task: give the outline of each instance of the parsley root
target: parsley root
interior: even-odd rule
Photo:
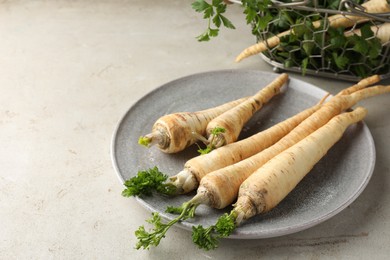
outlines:
[[[379,39],[382,44],[385,44],[390,41],[390,23],[382,23],[384,24],[380,24],[372,26],[370,28],[374,36]],[[361,36],[361,29],[359,28],[345,33],[345,36],[349,37],[355,34]]]
[[[345,28],[354,26],[356,22],[357,23],[361,23],[371,20],[367,17],[365,17],[354,15],[337,14],[328,17],[329,25],[335,28],[339,28],[341,27]],[[390,12],[390,6],[387,0],[370,0],[360,5],[364,8],[364,12],[373,14],[378,13],[385,13]],[[313,22],[313,27],[317,28],[321,26],[321,20]]]
[[[382,78],[378,75],[374,75],[360,80],[359,82],[352,86],[344,89],[337,93],[338,97],[340,95],[347,95],[362,89],[374,84],[380,81],[381,79]]]
[[[287,83],[289,74],[283,73],[262,89],[255,94],[236,106],[223,113],[211,121],[207,126],[206,131],[211,147],[217,148],[227,144],[235,142],[238,138],[243,127],[254,114],[256,112],[262,108],[264,104],[274,97],[276,94],[280,93],[280,89]],[[216,129],[224,129],[224,131],[219,131],[217,135],[211,133]]]
[[[151,233],[145,231],[142,225],[138,233],[136,232],[137,237],[144,248],[148,248],[149,245],[157,245],[171,226],[178,222],[194,216],[197,207],[202,204],[206,205],[219,209],[224,208],[232,203],[237,197],[239,193],[240,187],[248,178],[261,169],[277,156],[285,151],[296,151],[293,149],[302,150],[301,146],[296,147],[297,142],[299,145],[305,138],[313,142],[310,135],[319,129],[325,129],[331,133],[326,134],[335,139],[341,131],[337,132],[337,127],[332,125],[340,125],[339,121],[347,120],[346,126],[363,118],[366,113],[364,109],[360,108],[352,112],[339,115],[341,113],[363,99],[377,95],[390,92],[390,86],[376,86],[368,88],[364,88],[367,83],[372,81],[365,80],[345,90],[348,95],[336,95],[327,102],[321,105],[321,107],[273,145],[258,153],[246,159],[207,174],[201,180],[195,196],[187,202],[183,203],[181,207],[168,207],[166,212],[180,214],[179,216],[166,224],[156,221],[155,226]],[[244,217],[242,212],[230,214],[226,220],[233,219],[239,224]],[[309,151],[301,153],[306,157],[298,159],[302,163],[311,162],[306,156],[306,152],[310,156],[316,149],[308,147]],[[234,228],[231,224],[229,229],[220,224],[219,228],[222,236],[228,235]],[[200,241],[207,241],[207,248],[212,248],[212,244],[215,239],[204,239],[199,235],[193,240]],[[198,228],[196,229],[204,236],[211,235],[213,230]],[[336,130],[329,129],[329,126],[325,126],[329,121],[337,123],[330,123]],[[328,141],[324,141],[324,146],[328,145]],[[314,157],[319,158],[317,153]],[[355,92],[351,92],[357,89],[360,89]]]
[[[390,92],[390,86],[375,86],[368,88],[359,90],[348,95],[337,95],[321,106],[322,107],[311,115],[276,143],[268,148],[246,159],[207,174],[201,179],[197,192],[203,194],[208,197],[208,205],[214,208],[222,209],[231,204],[236,199],[241,183],[245,180],[258,169],[278,154],[282,152],[309,135],[314,131],[326,124],[330,119],[356,104],[360,100],[373,96],[385,93]]]
[[[155,144],[159,147],[159,149],[166,153],[175,153],[180,151],[193,144],[201,138],[206,135],[206,128],[208,123],[213,119],[226,111],[243,102],[247,98],[243,98],[212,108],[196,112],[186,112],[169,114],[161,117],[154,123],[151,133],[139,138],[139,144],[143,145],[148,147]]]
[[[225,214],[219,218],[215,224],[205,229],[201,226],[193,228],[193,242],[201,248],[208,250],[216,247],[218,242],[218,237],[227,237],[234,231],[235,227],[239,226],[242,222],[254,216],[268,211],[272,209],[292,191],[295,187],[314,166],[341,137],[345,131],[350,125],[362,120],[368,111],[360,106],[353,111],[341,114],[336,116],[324,125],[299,142],[284,151],[273,158],[259,169],[241,184],[238,199],[229,215]]]
[[[211,172],[220,169],[238,162],[247,158],[271,146],[287,134],[295,127],[321,107],[327,96],[327,95],[315,105],[269,128],[242,140],[223,146],[206,154],[192,158],[186,162],[182,171],[168,179],[168,183],[172,184],[176,189],[177,193],[185,194],[195,190],[202,178]]]
[[[276,206],[302,179],[327,152],[342,136],[348,126],[362,120],[368,112],[365,108],[359,107],[351,112],[343,113],[333,118],[325,125],[295,145],[276,156],[272,159],[243,182],[240,188],[239,195],[235,208],[242,213],[237,216],[237,225],[241,221],[260,213],[267,212]],[[254,207],[249,206],[248,200],[252,202]]]
[[[270,146],[276,142],[319,108],[327,96],[325,96],[319,103],[267,129],[242,140],[227,145],[203,155],[197,156],[189,160],[185,163],[184,168],[180,173],[170,177],[160,172],[156,167],[145,171],[141,171],[135,176],[125,181],[126,190],[122,191],[124,196],[129,196],[150,195],[153,190],[168,195],[188,193],[196,189],[201,178],[210,172],[235,163],[249,157],[262,150]]]

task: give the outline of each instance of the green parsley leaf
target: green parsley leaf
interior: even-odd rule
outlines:
[[[227,28],[231,29],[235,29],[235,27],[231,21],[229,19],[222,15],[220,15],[220,17],[224,26]]]
[[[378,58],[381,53],[382,47],[382,45],[379,39],[375,38],[371,40],[370,41],[370,48],[368,53],[370,60],[372,60],[373,63],[375,63],[374,61]]]
[[[190,201],[182,205],[182,211],[179,216],[172,220],[167,223],[163,223],[160,215],[156,212],[152,213],[152,217],[146,221],[154,226],[149,232],[145,230],[144,226],[140,226],[136,232],[135,230],[135,234],[138,240],[136,245],[136,249],[141,249],[139,248],[147,249],[151,246],[158,246],[160,242],[165,236],[166,233],[169,229],[172,226],[176,223],[191,217],[194,217],[196,208],[200,204]]]
[[[125,189],[121,192],[124,197],[139,196],[143,195],[148,196],[152,195],[152,192],[155,191],[165,194],[171,195],[175,193],[176,191],[175,187],[171,184],[163,183],[167,180],[168,176],[160,172],[157,167],[155,167],[150,169],[138,172],[137,175],[129,179],[124,182]]]
[[[192,229],[192,239],[193,241],[198,247],[207,251],[210,250],[217,248],[218,244],[218,241],[216,237],[212,235],[213,227],[212,225],[210,228],[204,228],[203,226],[199,225],[197,226],[193,226]]]
[[[192,8],[197,12],[202,12],[209,8],[210,8],[210,3],[209,5],[206,1],[202,0],[196,0],[196,1],[192,3]]]
[[[246,13],[246,20],[247,24],[249,24],[255,21],[255,19],[257,16],[257,11],[253,9],[249,8],[245,8],[244,13],[245,15]]]
[[[267,28],[269,22],[274,18],[272,16],[268,11],[265,15],[258,20],[255,28],[257,29],[255,30],[263,30]]]
[[[303,37],[304,41],[302,41],[302,48],[307,56],[308,56],[312,55],[315,44],[313,38],[313,33],[311,32],[306,32]]]
[[[173,214],[181,214],[183,211],[183,207],[178,207],[168,206],[166,210],[165,211],[165,212]]]
[[[210,153],[212,151],[212,147],[208,146],[206,148],[202,149],[201,148],[197,150],[198,153],[202,155]]]
[[[209,41],[213,37],[217,37],[219,33],[219,29],[222,24],[227,28],[235,29],[234,25],[226,17],[222,15],[226,10],[226,4],[221,0],[212,0],[211,4],[210,4],[203,0],[197,0],[192,3],[192,7],[198,12],[203,12],[203,18],[208,20],[208,24],[207,28],[204,33],[196,37],[198,41]],[[215,25],[216,28],[211,28],[211,24]]]
[[[364,56],[365,55],[367,54],[369,46],[366,40],[362,38],[363,37],[356,35],[354,35],[348,38],[348,39],[353,46],[353,50],[360,54]]]
[[[346,65],[349,63],[349,59],[344,55],[338,55],[337,52],[333,52],[332,55],[334,61],[337,67],[341,69],[345,69]]]
[[[226,237],[230,235],[235,229],[236,227],[235,223],[235,219],[234,215],[225,213],[220,217],[219,218],[215,226],[215,229],[221,237]]]
[[[212,20],[215,26],[219,28],[221,24],[221,16],[220,14],[216,14]]]
[[[202,42],[203,41],[208,41],[210,40],[210,36],[207,30],[206,32],[205,32],[202,34],[196,37],[198,41]]]
[[[203,18],[211,18],[214,14],[214,10],[212,6],[210,6],[204,10],[204,14]]]
[[[374,32],[371,29],[369,24],[365,24],[360,28],[361,36],[362,38],[366,39],[370,38],[374,36]]]
[[[138,139],[138,144],[143,145],[141,146],[149,147],[150,143],[151,143],[151,139],[150,137],[142,136]]]
[[[305,75],[308,67],[309,62],[309,58],[307,57],[303,59],[302,62],[302,66],[301,64],[302,70],[302,74]]]

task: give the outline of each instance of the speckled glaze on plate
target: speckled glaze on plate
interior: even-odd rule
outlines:
[[[253,94],[273,80],[278,74],[257,71],[239,70],[223,70],[194,74],[167,83],[157,88],[135,103],[124,115],[118,124],[112,137],[111,152],[114,167],[121,182],[135,175],[139,170],[143,170],[156,166],[163,172],[169,175],[174,175],[180,171],[187,160],[197,155],[195,145],[178,154],[164,154],[157,147],[145,148],[137,144],[139,136],[148,133],[156,119],[165,114],[176,112],[200,110],[215,106],[234,99]],[[342,138],[285,199],[274,209],[268,213],[254,217],[237,228],[230,238],[251,239],[274,237],[294,233],[314,226],[334,216],[354,201],[365,188],[372,174],[375,163],[375,147],[370,131],[363,121],[349,127]],[[319,88],[290,76],[290,81],[284,92],[274,98],[247,123],[240,137],[244,138],[273,125],[317,103],[327,93]],[[152,197],[136,198],[147,210],[159,212],[163,218],[170,220],[176,216],[164,212],[168,205],[177,206],[190,199],[195,193],[171,198],[156,194]],[[177,226],[190,230],[192,226],[200,224],[207,226],[213,224],[222,213],[230,211],[230,207],[223,210],[212,209],[205,206],[199,206],[195,218],[178,223]]]

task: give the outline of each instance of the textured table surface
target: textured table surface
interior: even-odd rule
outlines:
[[[390,149],[390,96],[386,95],[360,102],[369,110],[366,122],[372,133],[376,145],[377,159],[373,177],[364,191],[351,205],[330,220],[307,230],[283,237],[257,240],[223,240],[217,250],[205,252],[198,249],[192,244],[189,231],[173,227],[159,246],[150,250],[135,250],[134,231],[151,215],[134,200],[121,196],[122,187],[112,166],[110,155],[110,142],[117,122],[128,108],[147,93],[168,81],[198,72],[225,69],[255,69],[272,72],[272,68],[257,56],[237,64],[233,62],[235,56],[254,41],[240,8],[234,5],[227,13],[236,26],[237,30],[223,30],[219,37],[207,43],[198,43],[195,38],[206,26],[205,20],[191,9],[191,1],[170,0],[166,1],[108,1],[0,1],[0,91],[0,259],[236,259],[240,258],[255,259],[261,256],[269,259],[384,259],[390,252],[390,163],[389,159]],[[333,94],[350,84],[342,81],[291,74],[295,78],[304,80],[322,88]]]

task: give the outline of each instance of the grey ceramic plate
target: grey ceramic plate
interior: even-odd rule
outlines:
[[[163,154],[157,147],[147,148],[137,145],[138,137],[150,131],[155,120],[165,114],[182,111],[195,111],[211,107],[241,97],[253,94],[275,78],[277,74],[255,71],[231,70],[222,70],[190,75],[165,84],[143,97],[128,110],[118,124],[113,136],[112,145],[112,161],[121,182],[133,176],[139,171],[158,166],[161,171],[169,175],[174,175],[181,170],[186,160],[197,155],[196,146],[190,147],[186,150],[177,154]],[[338,213],[354,201],[366,186],[373,172],[375,161],[375,150],[373,140],[369,130],[363,122],[350,127],[342,138],[288,196],[274,209],[267,214],[256,216],[239,227],[230,237],[244,239],[262,238],[279,236],[303,230],[325,221]],[[310,84],[291,78],[288,86],[284,92],[274,98],[248,122],[240,138],[244,138],[283,120],[315,104],[326,92]],[[136,198],[140,203],[151,211],[161,212],[162,218],[171,219],[175,216],[163,212],[168,205],[180,205],[191,198],[194,194],[170,198],[158,195],[146,198]],[[199,224],[206,226],[214,224],[219,215],[231,209],[217,210],[200,205],[197,210],[197,218],[179,223],[178,226],[187,229]]]

